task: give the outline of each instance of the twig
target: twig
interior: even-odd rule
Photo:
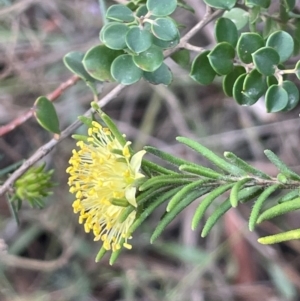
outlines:
[[[58,139],[52,139],[41,147],[28,159],[13,173],[11,175],[0,188],[0,196],[4,194],[8,190],[12,184],[34,164],[42,158],[52,150],[56,145],[67,137],[76,129],[82,124],[79,120],[77,120],[60,133],[61,134]],[[118,85],[104,97],[97,102],[100,107],[106,106],[105,105],[118,95],[121,90],[126,87],[122,85]],[[89,118],[94,111],[93,109],[90,109],[83,115]]]
[[[9,123],[5,125],[0,127],[0,137],[6,134],[14,129],[18,126],[22,124],[34,115],[34,111],[33,107],[25,113],[13,120]],[[80,78],[76,75],[71,76],[68,80],[64,82],[57,88],[52,92],[46,96],[50,101],[54,101],[55,100],[67,89],[75,84]]]

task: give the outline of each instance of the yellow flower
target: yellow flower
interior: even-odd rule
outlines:
[[[68,184],[70,185],[70,192],[76,195],[76,199],[73,204],[74,212],[80,214],[79,219],[79,223],[84,223],[84,228],[86,232],[92,231],[95,237],[94,240],[102,240],[105,249],[115,251],[122,247],[121,242],[125,238],[123,246],[130,249],[131,245],[126,241],[130,238],[128,232],[136,217],[136,210],[132,211],[125,221],[121,221],[120,217],[129,204],[137,208],[135,181],[145,176],[139,172],[143,155],[146,151],[141,151],[131,156],[129,149],[129,141],[123,147],[117,139],[113,136],[108,128],[104,128],[98,123],[94,121],[88,131],[88,137],[86,142],[80,141],[76,143],[80,150],[73,150],[73,155],[69,162],[71,166],[66,170],[70,175]]]

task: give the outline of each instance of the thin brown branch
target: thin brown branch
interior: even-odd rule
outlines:
[[[20,116],[5,125],[0,127],[0,137],[15,129],[17,127],[22,124],[34,115],[34,111],[33,107]],[[76,75],[74,75],[71,77],[66,81],[60,84],[60,86],[46,96],[49,100],[53,102],[54,101],[67,89],[72,86],[75,85],[80,78]]]

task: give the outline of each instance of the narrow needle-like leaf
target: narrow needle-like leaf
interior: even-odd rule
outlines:
[[[188,146],[194,150],[199,153],[218,167],[223,170],[229,173],[229,174],[238,175],[236,176],[246,175],[246,174],[243,170],[238,167],[231,164],[226,161],[218,156],[213,152],[202,145],[198,143],[191,139],[184,137],[177,137],[176,140]]]
[[[260,223],[265,220],[271,219],[280,215],[300,209],[300,197],[290,201],[275,205],[275,206],[268,209],[262,213],[259,217],[257,221],[257,223]]]
[[[201,219],[204,215],[207,209],[216,198],[221,195],[228,190],[234,185],[234,183],[231,183],[220,186],[208,194],[202,201],[198,207],[196,211],[192,220],[192,228],[194,231],[197,227]]]
[[[253,207],[249,218],[249,230],[252,231],[253,231],[258,220],[259,215],[264,202],[266,201],[268,197],[280,187],[280,184],[277,184],[273,185],[264,190],[258,198]]]
[[[194,164],[193,165],[189,164],[184,164],[179,167],[179,170],[184,171],[191,173],[208,178],[215,179],[219,179],[223,177],[223,175],[209,168],[201,166]]]
[[[259,243],[264,244],[270,244],[279,243],[284,241],[288,241],[298,239],[300,239],[300,229],[296,229],[281,233],[280,233],[273,235],[259,238],[258,241]]]
[[[248,182],[252,180],[252,178],[245,178],[235,183],[231,191],[230,196],[230,201],[233,208],[237,207],[238,203],[238,194],[242,187]]]

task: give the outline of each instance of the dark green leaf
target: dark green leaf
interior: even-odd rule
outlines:
[[[294,41],[290,34],[284,31],[276,31],[269,36],[265,45],[273,48],[276,50],[280,57],[280,62],[284,62],[285,61],[292,55],[294,48]]]
[[[241,8],[235,7],[230,10],[225,12],[223,15],[223,17],[225,17],[229,19],[234,23],[238,30],[242,29],[244,27],[248,24],[249,20],[249,13]]]
[[[194,60],[192,64],[190,76],[192,79],[203,85],[207,85],[211,83],[214,79],[216,75],[216,73],[212,67],[211,66],[209,61],[208,56],[210,52],[211,51],[207,50],[198,55]]]
[[[58,134],[60,133],[58,116],[57,115],[55,108],[52,102],[46,98],[46,97],[42,96],[35,101],[35,110],[34,114],[39,124],[45,129],[50,132]]]
[[[243,88],[245,79],[247,75],[248,74],[241,74],[235,82],[234,86],[233,87],[233,96],[237,103],[241,105],[248,106],[253,105],[255,102],[256,104],[257,99],[253,99],[249,97],[244,93]]]
[[[257,100],[262,96],[264,95],[267,89],[267,85],[265,76],[261,74],[255,69],[253,69],[246,77],[243,84],[243,93],[248,97],[252,99]]]
[[[238,41],[237,46],[237,53],[239,57],[242,62],[248,64],[252,62],[252,53],[253,53],[259,49],[264,46],[264,41],[262,37],[259,34],[255,33],[242,33]]]
[[[153,45],[150,48],[136,56],[133,56],[133,60],[136,65],[141,69],[148,72],[152,72],[156,70],[162,65],[164,58],[163,52],[161,48],[157,46]]]
[[[238,31],[236,26],[230,19],[226,18],[220,18],[216,21],[215,28],[215,35],[217,43],[223,42],[227,42],[233,46],[234,48],[236,44],[238,39]]]
[[[165,63],[161,63],[163,64],[157,69],[153,72],[146,72],[144,71],[143,75],[144,79],[151,83],[155,85],[162,84],[167,86],[172,83],[173,77],[172,73],[168,67]]]
[[[180,49],[180,50],[174,53],[171,57],[175,62],[183,68],[187,68],[189,66],[190,62],[190,51],[186,49]]]
[[[99,45],[90,49],[85,55],[83,60],[83,64],[87,72],[93,77],[101,81],[115,81],[111,75],[110,71],[111,65],[115,58],[122,54],[124,52],[110,49],[104,45]]]
[[[213,50],[208,54],[208,58],[212,68],[216,71],[215,72],[221,75],[225,75],[230,73],[233,69],[233,59],[235,55],[235,51],[234,49],[229,43],[225,42],[222,42],[217,44]]]
[[[265,100],[266,104],[267,112],[272,113],[282,111],[288,104],[288,94],[286,90],[282,87],[277,85],[271,85],[273,86],[269,87],[266,93]]]
[[[229,10],[229,9],[233,8],[236,3],[236,0],[204,0],[205,3],[210,6],[214,8],[221,9],[225,9]]]
[[[151,28],[154,35],[159,39],[165,41],[171,41],[175,40],[178,36],[178,30],[175,23],[169,18],[156,18],[155,23],[151,24]]]
[[[126,35],[126,39],[125,40],[128,47],[130,49],[136,53],[140,53],[145,51],[151,47],[152,43],[152,35],[148,30],[142,29],[137,26],[135,26],[130,28]]]
[[[118,56],[113,62],[111,66],[111,73],[114,79],[118,82],[124,85],[130,85],[138,81],[139,81],[142,76],[143,73],[141,69],[137,67],[133,61],[132,56],[127,54],[123,54],[123,55]]]
[[[295,108],[297,105],[299,101],[299,91],[296,85],[292,82],[288,80],[284,81],[283,80],[282,86],[287,93],[288,95],[288,101],[287,106],[282,110],[285,111],[289,111]]]
[[[169,15],[173,12],[174,12],[177,6],[177,0],[148,0],[146,5],[147,5],[148,10],[150,11],[152,15],[157,16],[165,16]]]
[[[222,85],[224,93],[228,96],[231,97],[233,96],[233,87],[238,77],[246,72],[245,68],[241,66],[237,66],[235,67],[234,67],[233,71],[228,74],[224,76]]]
[[[117,50],[121,50],[125,48],[126,48],[126,43],[125,41],[127,33],[129,29],[127,25],[119,23],[115,23],[113,24],[109,24],[106,26],[101,30],[102,34],[102,40],[105,45],[111,49]]]
[[[106,18],[117,21],[124,22],[133,22],[135,19],[132,11],[127,6],[120,4],[115,4],[117,5],[113,5],[108,8],[106,14]]]
[[[299,80],[300,80],[300,60],[299,60],[296,65],[295,68],[295,73]]]
[[[263,47],[258,50],[252,54],[254,64],[258,71],[262,74],[268,76],[273,75],[275,72],[276,68],[280,61],[280,57],[276,50],[270,47]]]

